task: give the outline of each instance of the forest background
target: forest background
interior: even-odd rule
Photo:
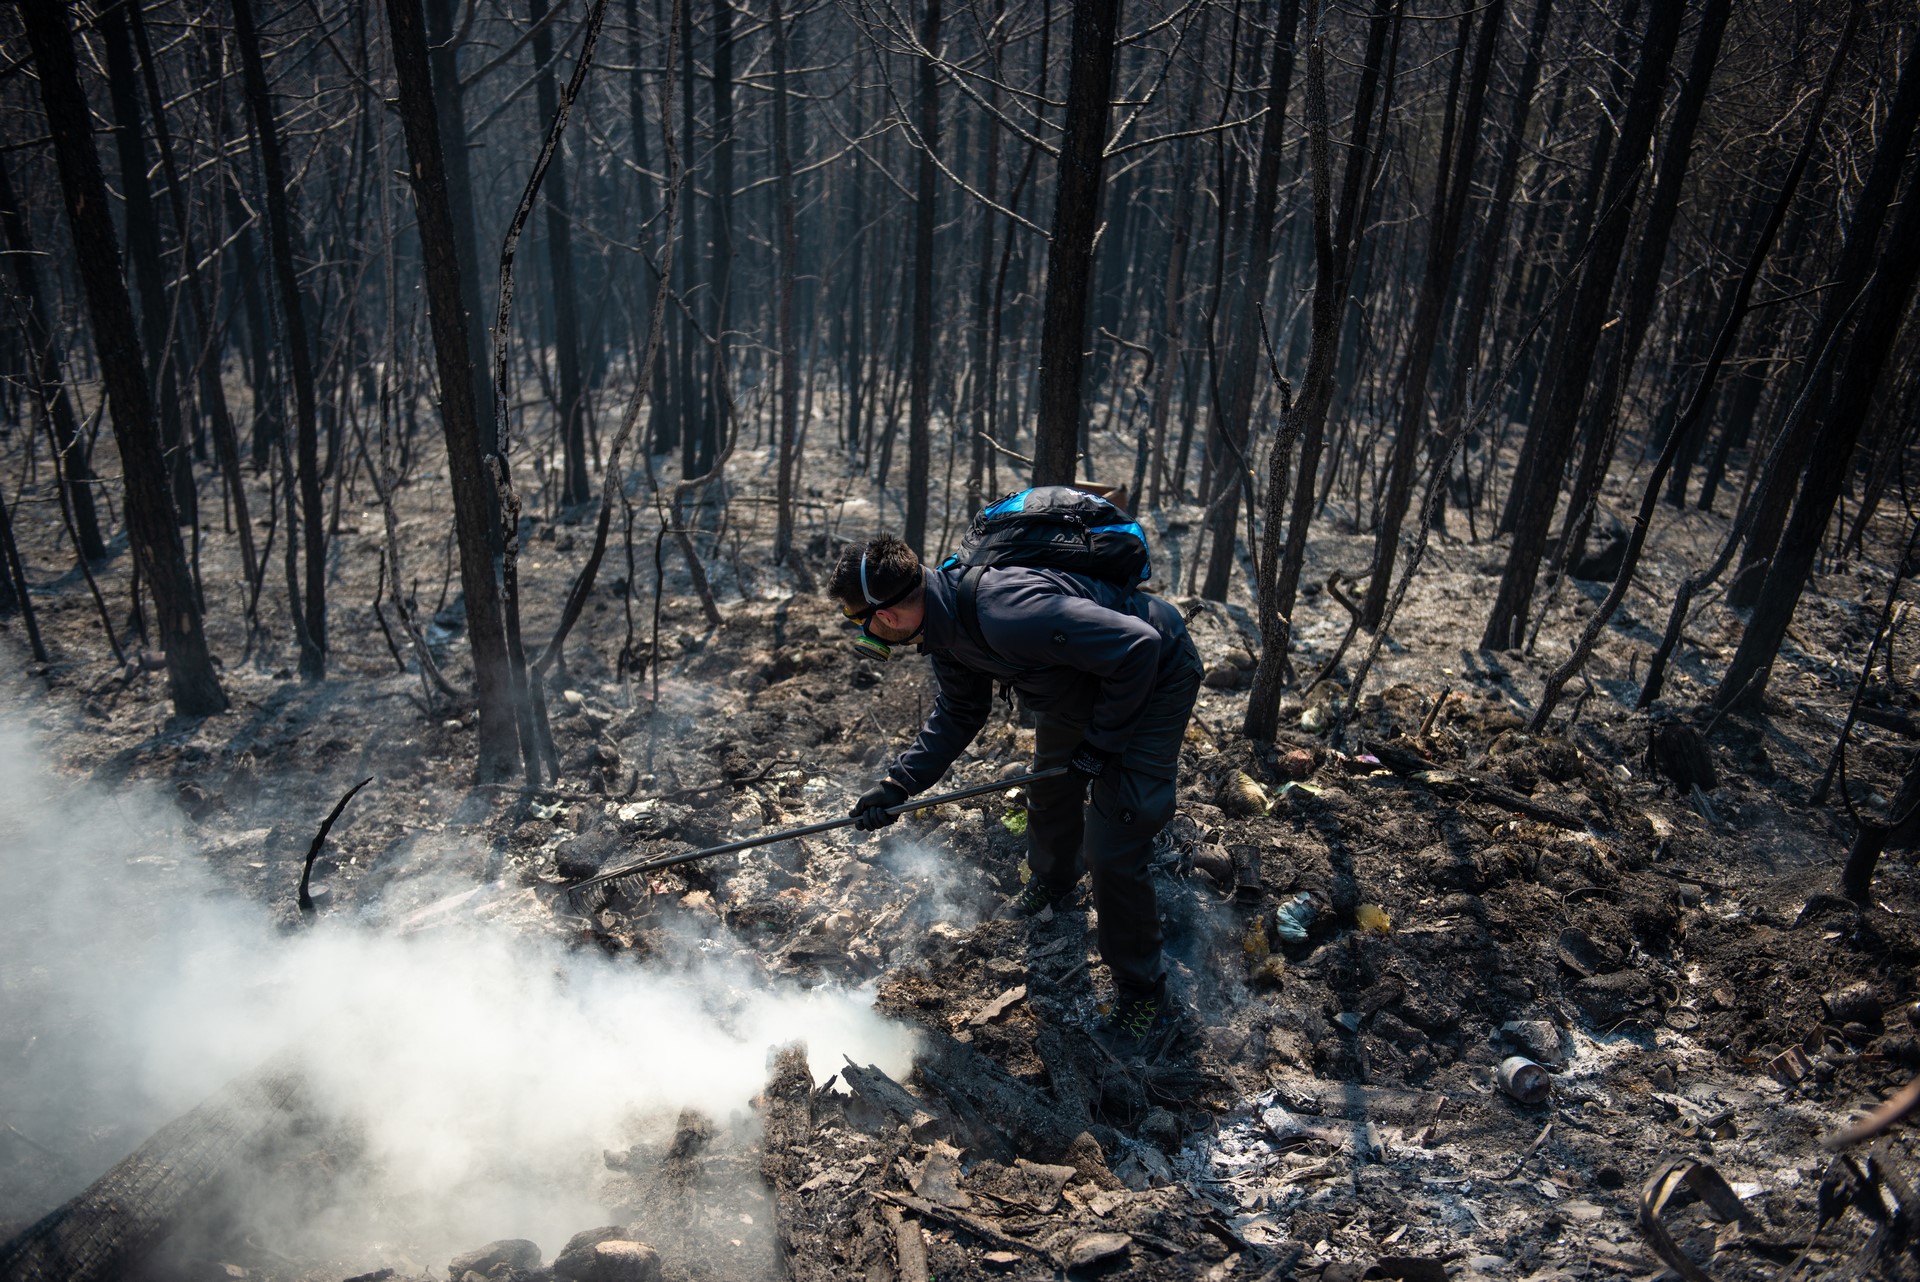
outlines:
[[[1538,729],[1621,605],[1650,529],[1686,508],[1736,514],[1682,584],[1636,701],[1656,699],[1694,597],[1726,577],[1726,604],[1753,610],[1712,697],[1757,703],[1814,568],[1859,552],[1905,481],[1915,421],[1913,132],[1920,105],[1914,21],[1897,3],[1487,3],[1431,14],[1401,0],[1193,3],[1124,12],[1116,2],[770,6],[678,2],[68,5],[28,0],[8,11],[0,202],[7,249],[5,599],[43,673],[164,668],[174,710],[200,716],[227,706],[221,664],[324,678],[371,644],[420,677],[426,705],[477,700],[479,778],[556,774],[544,687],[587,603],[613,590],[630,618],[614,671],[640,677],[660,650],[631,620],[648,542],[718,627],[721,597],[811,590],[841,539],[895,526],[928,558],[948,552],[982,501],[1020,485],[1078,480],[1119,488],[1167,552],[1158,589],[1246,603],[1259,656],[1243,726],[1272,738],[1302,596],[1343,605],[1372,644],[1350,678],[1352,703],[1433,534],[1497,548],[1494,599],[1459,601],[1460,645],[1535,652],[1548,595],[1573,571],[1615,587],[1591,609],[1534,711]],[[1315,527],[1371,538],[1368,565],[1335,568],[1325,596],[1303,578]],[[526,573],[527,540],[597,516],[590,541]],[[425,538],[403,537],[410,490],[442,505]],[[371,557],[377,586],[346,602],[342,566]],[[47,610],[92,624],[48,648]],[[54,603],[34,574],[70,573]]]

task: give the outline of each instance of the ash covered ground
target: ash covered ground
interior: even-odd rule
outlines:
[[[1910,855],[1885,856],[1865,911],[1830,896],[1854,826],[1843,804],[1811,804],[1893,579],[1892,553],[1833,567],[1803,602],[1761,716],[1731,715],[1711,726],[1716,823],[1646,774],[1647,719],[1631,703],[1674,585],[1724,534],[1724,518],[1663,510],[1648,566],[1588,669],[1593,688],[1536,737],[1524,727],[1556,648],[1603,590],[1568,580],[1555,593],[1535,657],[1470,648],[1499,571],[1498,548],[1455,535],[1435,543],[1339,748],[1326,733],[1357,652],[1310,696],[1292,695],[1279,742],[1256,746],[1237,733],[1255,641],[1247,603],[1202,604],[1181,593],[1196,510],[1165,513],[1154,529],[1166,593],[1198,609],[1191,628],[1211,672],[1184,751],[1179,810],[1157,853],[1175,985],[1194,1033],[1144,1062],[1119,1060],[1084,1032],[1108,996],[1084,910],[1017,925],[988,919],[1020,880],[1017,795],[942,807],[873,837],[841,831],[626,881],[576,903],[563,888],[613,864],[835,817],[911,734],[932,698],[923,661],[877,666],[854,653],[833,611],[754,559],[766,531],[734,524],[710,566],[725,623],[709,628],[668,548],[655,670],[615,670],[628,639],[653,646],[650,547],[629,579],[616,552],[548,690],[563,774],[552,788],[471,787],[472,719],[460,706],[425,706],[419,677],[397,670],[370,612],[380,514],[347,521],[335,587],[333,676],[313,685],[292,679],[286,638],[221,633],[241,611],[210,608],[233,711],[198,723],[169,719],[160,675],[113,668],[78,576],[41,575],[37,603],[58,657],[14,685],[8,701],[53,765],[48,797],[162,796],[166,814],[107,855],[164,879],[175,860],[242,905],[286,948],[320,928],[421,942],[481,929],[528,941],[570,994],[588,966],[638,986],[724,964],[734,1005],[702,997],[612,1043],[632,1074],[570,1073],[564,1056],[512,1087],[558,1118],[628,1088],[586,1148],[589,1204],[544,1218],[533,1256],[504,1247],[464,1261],[484,1277],[548,1276],[576,1231],[563,1274],[681,1278],[1643,1278],[1663,1268],[1640,1217],[1647,1182],[1675,1159],[1705,1166],[1653,1216],[1678,1250],[1720,1279],[1847,1274],[1911,1275],[1912,1123],[1845,1164],[1820,1144],[1913,1078],[1920,877]],[[449,1244],[406,1223],[342,1225],[334,1203],[366,1159],[366,1137],[318,1122],[272,1156],[282,1215],[266,1227],[216,1197],[148,1268],[153,1277],[447,1277]],[[716,1106],[646,1067],[656,1057],[703,1071],[676,1021],[736,1019],[747,992],[848,994],[913,1035],[902,1063],[814,1059],[755,1044],[754,1085]],[[95,1111],[8,1112],[0,1139],[0,1221],[17,1230],[139,1144],[182,1098],[116,1108],[106,1087]],[[1668,700],[1685,717],[1738,641],[1740,617],[1711,600],[1691,620]],[[1855,727],[1844,789],[1863,813],[1885,813],[1911,746],[1878,726]],[[942,787],[984,782],[1020,771],[1032,734],[1005,708]],[[528,522],[522,582],[561,581],[591,539],[591,513],[574,523]],[[836,486],[808,511],[816,559],[892,514]],[[1322,592],[1300,606],[1297,665],[1311,674],[1339,643],[1346,615]],[[337,796],[368,776],[314,865],[320,926],[304,925],[292,902],[308,843]],[[1867,701],[1895,717],[1914,714],[1911,632],[1897,634]],[[1363,567],[1372,544],[1332,515],[1310,550],[1316,577]],[[471,1068],[548,1034],[502,1020],[440,1051]],[[530,1235],[511,1199],[461,1223],[460,1251]],[[88,1029],[11,1026],[4,1058],[68,1053]],[[444,515],[422,507],[402,525],[422,581],[436,573]],[[418,602],[456,676],[463,666],[456,608],[422,585]],[[1515,1053],[1551,1070],[1546,1100],[1520,1103],[1495,1078]],[[208,544],[209,595],[238,592]],[[529,607],[528,634],[542,637],[559,592]],[[8,961],[10,989],[39,982],[31,957]],[[399,1067],[430,1089],[444,1062]],[[289,1224],[340,1230],[309,1242]]]

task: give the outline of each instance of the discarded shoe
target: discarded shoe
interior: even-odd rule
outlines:
[[[1076,894],[1077,886],[1070,886],[1064,889],[1055,889],[1034,878],[1028,882],[1016,896],[1001,907],[995,915],[998,920],[1023,920],[1033,918],[1046,909],[1060,910],[1070,905]]]

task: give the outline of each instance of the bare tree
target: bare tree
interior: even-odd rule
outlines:
[[[36,65],[78,269],[85,294],[123,472],[128,529],[138,565],[153,596],[175,711],[184,716],[202,716],[224,711],[228,702],[211,663],[202,617],[171,500],[150,387],[90,125],[91,117],[79,81],[66,9],[55,0],[22,0],[20,10]]]
[[[1283,0],[1278,13],[1248,232],[1247,255],[1229,314],[1230,349],[1227,355],[1222,413],[1217,423],[1217,437],[1224,450],[1219,465],[1232,473],[1220,479],[1221,490],[1209,513],[1210,556],[1202,596],[1224,601],[1231,572],[1244,478],[1251,473],[1249,418],[1259,363],[1259,313],[1268,291],[1288,94],[1295,60],[1295,29],[1298,19],[1298,0]]]
[[[797,252],[795,195],[789,133],[789,93],[787,55],[787,29],[780,0],[770,0],[775,80],[773,125],[777,188],[779,257],[775,325],[779,368],[777,528],[774,551],[775,563],[793,560],[793,503],[794,477],[797,464],[798,354],[793,312]]]
[[[582,363],[586,355],[580,321],[571,226],[573,211],[569,193],[565,149],[554,153],[545,180],[545,235],[558,376],[558,416],[563,455],[562,502],[570,506],[591,498],[587,459],[586,420],[588,411]],[[558,111],[551,28],[545,20],[549,11],[548,0],[528,0],[532,33],[532,52],[537,71],[537,103],[541,118],[551,120]]]
[[[435,101],[421,0],[388,0],[387,6],[401,116],[418,219],[453,500],[461,580],[479,704],[478,774],[482,781],[500,781],[512,775],[518,748],[504,615],[493,555],[496,526],[491,485],[481,462],[485,446],[468,333],[466,302],[473,292],[463,284]]]
[[[918,42],[926,52],[920,60],[918,118],[919,149],[915,193],[912,342],[910,368],[908,468],[904,540],[925,557],[930,475],[930,431],[934,316],[933,295],[935,228],[938,217],[938,198],[935,154],[940,145],[940,107],[935,55],[940,40],[941,0],[926,0]]]
[[[36,253],[27,222],[3,161],[0,157],[0,223],[21,308],[21,321],[32,361],[36,400],[47,415],[50,443],[57,454],[64,479],[63,498],[72,513],[78,536],[77,554],[84,560],[97,560],[107,555],[93,498],[91,458],[66,386],[61,347],[53,330],[35,266]]]
[[[1628,240],[1632,203],[1640,182],[1646,151],[1658,118],[1661,95],[1678,37],[1682,6],[1656,2],[1651,5],[1637,69],[1599,208],[1601,212],[1563,328],[1562,360],[1547,372],[1551,380],[1545,405],[1529,433],[1539,438],[1540,452],[1529,491],[1517,497],[1513,537],[1500,587],[1480,643],[1483,649],[1506,649],[1524,635],[1535,579],[1553,512],[1560,476],[1573,444],[1575,429],[1620,257]]]
[[[317,680],[325,676],[327,644],[326,598],[327,556],[326,518],[321,488],[312,347],[307,324],[307,304],[294,260],[294,233],[287,170],[282,153],[279,128],[272,105],[251,0],[232,0],[246,96],[262,160],[271,262],[285,335],[282,347],[291,373],[295,396],[295,447],[303,550],[305,558],[304,602],[297,596],[290,601],[299,648],[302,679]]]
[[[1795,608],[1811,576],[1819,548],[1848,474],[1863,424],[1869,420],[1872,396],[1892,351],[1920,276],[1920,255],[1912,250],[1920,241],[1920,189],[1910,177],[1906,195],[1890,227],[1888,238],[1865,288],[1845,365],[1836,373],[1832,393],[1819,409],[1817,442],[1799,483],[1792,513],[1765,576],[1740,643],[1715,696],[1715,705],[1757,704]],[[1917,53],[1910,49],[1908,75]]]
[[[1076,476],[1082,405],[1081,379],[1087,327],[1087,306],[1110,108],[1120,0],[1074,0],[1066,117],[1056,181],[1054,214],[1049,245],[1046,300],[1039,354],[1038,420],[1032,479],[1036,485],[1071,484]]]
[[[1548,678],[1532,718],[1531,729],[1537,734],[1545,728],[1568,681],[1583,668],[1601,632],[1613,619],[1636,572],[1662,486],[1684,443],[1704,418],[1717,381],[1750,308],[1752,292],[1797,192],[1852,42],[1854,22],[1850,21],[1830,62],[1827,75],[1809,113],[1801,145],[1787,171],[1767,219],[1749,253],[1710,354],[1689,399],[1652,470],[1643,483],[1642,495],[1621,563],[1607,597],[1587,621],[1568,658]],[[1683,613],[1685,601],[1697,588],[1690,582],[1682,586],[1678,609]]]

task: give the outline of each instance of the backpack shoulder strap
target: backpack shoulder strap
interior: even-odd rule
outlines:
[[[969,638],[982,650],[991,656],[998,657],[986,641],[980,624],[978,606],[978,585],[987,567],[980,565],[968,566],[960,579],[956,590],[958,619]]]

